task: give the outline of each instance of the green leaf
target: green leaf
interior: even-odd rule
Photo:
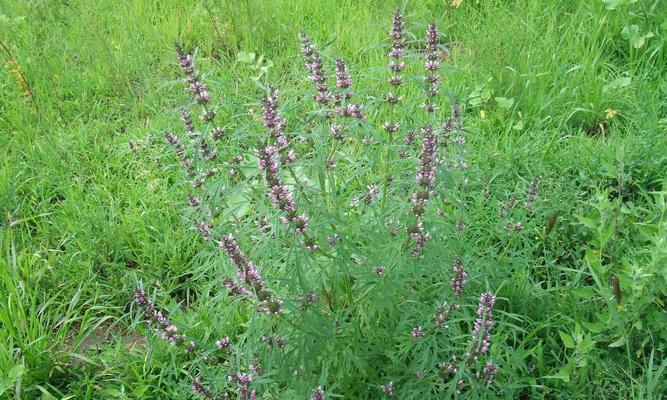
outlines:
[[[629,86],[632,81],[632,77],[619,77],[603,86],[603,89],[602,87],[603,92],[609,92],[607,91],[623,88]]]
[[[614,342],[609,344],[608,347],[613,348],[621,347],[625,345],[626,341],[626,339],[622,337],[623,338],[621,338]]]
[[[596,229],[597,227],[594,221],[590,218],[580,215],[575,215],[575,216],[579,221],[581,223],[585,226],[590,229]]]
[[[495,96],[495,100],[498,106],[504,109],[509,109],[513,106],[514,102],[514,98],[496,97]]]
[[[19,378],[23,374],[25,369],[23,365],[17,365],[15,366],[9,370],[8,375],[8,376],[11,380],[15,380]]]
[[[637,49],[642,48],[645,44],[646,40],[655,36],[653,32],[649,32],[643,35],[639,34],[639,25],[634,25],[625,26],[621,33],[623,38],[629,41],[632,46]]]
[[[619,6],[623,6],[634,3],[638,0],[602,0],[602,1],[605,5],[606,9],[610,10],[614,10],[618,8]]]
[[[575,348],[575,344],[573,338],[568,334],[562,331],[559,331],[559,334],[563,343],[565,347],[569,349],[573,349]]]
[[[243,63],[252,63],[255,59],[255,54],[251,52],[244,52],[242,51],[237,53],[237,61]]]
[[[594,296],[595,292],[592,288],[577,288],[572,291],[577,297],[587,298],[585,299],[590,299]]]
[[[572,367],[572,363],[568,363],[567,365],[561,368],[557,374],[553,375],[544,376],[543,378],[548,379],[559,379],[567,383],[568,382],[570,381],[570,374]]]
[[[598,323],[586,322],[582,322],[583,326],[591,332],[596,334],[600,333],[604,330],[605,326],[605,324],[597,322]]]

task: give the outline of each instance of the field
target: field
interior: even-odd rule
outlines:
[[[184,399],[188,398],[293,399],[661,399],[667,392],[667,2],[657,0],[168,0],[162,1],[0,0],[0,399]],[[181,121],[183,109],[191,111],[194,129]],[[346,61],[353,86],[347,89],[345,71],[337,57]],[[207,85],[188,91],[184,78]],[[312,77],[328,81],[328,88],[313,86]],[[388,83],[391,76],[402,76],[402,85]],[[387,66],[394,48],[395,71]],[[330,96],[314,102],[314,94]]]

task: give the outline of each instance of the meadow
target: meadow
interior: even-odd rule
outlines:
[[[656,0],[200,0],[162,1],[0,0],[0,399],[496,399],[661,399],[667,392],[667,2]]]

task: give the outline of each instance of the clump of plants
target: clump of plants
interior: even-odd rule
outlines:
[[[364,88],[365,98],[356,93],[352,69],[341,56],[328,61],[304,31],[299,35],[305,72],[313,86],[297,100],[283,97],[274,82],[264,82],[258,97],[261,113],[255,112],[234,121],[221,118],[207,84],[196,68],[194,56],[176,44],[177,57],[191,101],[181,112],[183,127],[163,133],[189,187],[186,216],[205,243],[217,248],[216,267],[207,278],[216,281],[215,288],[198,293],[225,304],[230,313],[213,318],[228,319],[204,327],[181,324],[164,314],[147,289],[137,288],[135,298],[150,328],[171,345],[160,346],[183,364],[183,377],[198,396],[209,399],[238,398],[382,398],[452,397],[455,393],[477,395],[498,391],[503,381],[503,350],[507,345],[493,338],[497,330],[496,296],[479,268],[474,267],[477,253],[469,212],[472,185],[482,186],[481,179],[468,169],[464,115],[453,94],[445,97],[447,81],[440,49],[443,40],[435,24],[429,24],[421,40],[408,35],[401,11],[395,11],[385,49],[388,64],[376,87]],[[509,219],[518,199],[511,198],[498,214],[506,219],[507,234],[523,229],[522,222]],[[538,179],[534,179],[524,205],[528,213],[537,199]]]

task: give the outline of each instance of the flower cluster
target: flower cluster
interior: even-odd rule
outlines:
[[[239,372],[228,376],[228,383],[236,383],[239,387],[239,398],[241,399],[254,400],[256,397],[256,390],[250,390],[250,386],[254,380],[255,376],[257,372],[255,366],[251,365],[248,373],[243,373]]]
[[[476,377],[478,380],[482,380],[488,385],[492,384],[498,372],[498,366],[489,359],[483,368],[481,373],[477,372]]]
[[[436,108],[433,99],[439,92],[440,78],[438,72],[440,65],[438,58],[437,48],[438,36],[438,30],[435,24],[431,23],[428,27],[427,34],[426,32],[425,65],[426,75],[424,79],[428,85],[427,94],[427,100],[421,106],[426,112],[434,112]]]
[[[460,298],[463,287],[467,282],[468,274],[463,268],[463,265],[460,259],[456,259],[453,264],[453,270],[454,274],[450,282],[451,285],[454,290],[455,297]]]
[[[301,46],[301,51],[306,69],[311,74],[310,79],[314,82],[317,94],[313,97],[317,103],[324,104],[328,103],[331,99],[327,82],[327,78],[323,68],[323,62],[318,52],[304,32],[300,32]]]
[[[188,90],[193,96],[194,101],[202,106],[203,111],[199,118],[205,121],[211,121],[215,116],[215,112],[206,106],[210,101],[210,95],[207,85],[202,82],[198,74],[195,72],[194,59],[191,54],[186,54],[180,44],[176,43],[175,46],[180,66],[186,76],[186,81],[189,85]]]
[[[137,288],[135,291],[135,302],[143,309],[144,313],[151,323],[155,325],[155,331],[159,333],[163,339],[168,341],[177,346],[183,343],[184,339],[184,335],[180,334],[178,328],[165,317],[161,311],[157,310],[153,301],[149,299],[141,289]]]
[[[174,152],[178,158],[184,170],[191,176],[194,172],[189,169],[192,167],[193,161],[186,156],[184,147],[180,142],[179,138],[174,134],[167,131],[164,134],[166,140],[173,148]]]
[[[237,275],[241,285],[232,287],[240,293],[245,294],[251,294],[257,297],[260,302],[257,309],[268,315],[274,315],[282,313],[282,300],[276,298],[265,288],[265,284],[253,262],[247,258],[240,248],[233,236],[230,233],[219,242],[219,247],[224,249],[233,265],[237,268]],[[228,290],[230,288],[227,283]]]
[[[206,399],[213,399],[215,398],[211,390],[206,387],[201,381],[199,377],[195,378],[192,384],[192,391],[202,397]]]
[[[269,86],[267,96],[264,98],[263,103],[264,108],[263,115],[264,127],[268,129],[271,135],[274,139],[277,147],[281,149],[288,146],[289,139],[284,132],[286,125],[283,119],[278,112],[278,105],[279,93],[273,86]]]
[[[443,329],[448,329],[449,327],[447,321],[450,314],[454,311],[458,310],[461,306],[457,303],[450,304],[446,302],[442,304],[437,306],[436,312],[433,316],[434,325],[438,328]]]
[[[313,390],[311,394],[311,400],[326,400],[327,398],[326,394],[321,386],[319,386]]]
[[[286,224],[293,224],[295,233],[299,234],[303,234],[309,229],[309,218],[306,214],[298,215],[296,205],[291,192],[287,186],[283,184],[279,176],[279,166],[275,154],[278,149],[274,146],[266,146],[258,150],[259,168],[264,172],[267,185],[269,189],[269,197],[276,209],[277,209],[287,214],[280,218]]]
[[[388,397],[393,397],[395,394],[395,386],[393,380],[386,385],[381,385],[381,389],[384,394]]]
[[[538,188],[540,181],[539,176],[531,181],[531,184],[527,198],[527,199],[524,203],[524,208],[530,211],[533,207],[533,203],[537,200],[537,196]]]
[[[347,65],[342,58],[337,58],[335,61],[335,65],[336,85],[338,89],[345,91],[345,97],[349,98],[353,96],[352,92],[348,91],[352,84],[351,78],[348,69]]]
[[[405,64],[402,60],[404,53],[404,48],[405,44],[404,40],[405,32],[404,33],[405,25],[399,8],[397,9],[392,18],[392,27],[389,33],[389,37],[392,43],[392,46],[388,53],[389,61],[388,65],[390,70],[390,76],[387,82],[396,89],[402,84],[402,77],[401,72],[405,69]],[[400,129],[400,125],[395,120],[383,123],[382,128],[391,135]],[[392,91],[387,94],[386,102],[392,106],[401,102],[403,98]],[[392,111],[393,114],[393,106]]]
[[[392,46],[388,54],[390,60],[388,65],[392,73],[388,81],[393,86],[400,86],[402,83],[402,78],[401,73],[405,67],[405,63],[401,60],[404,54],[404,48],[405,44],[404,40],[405,32],[404,33],[405,25],[399,8],[394,13],[392,20],[392,25],[389,36],[392,41]],[[390,93],[387,99],[392,99],[396,100],[399,98]]]
[[[479,304],[477,312],[477,317],[474,324],[472,335],[471,349],[469,355],[470,359],[477,361],[480,356],[488,352],[491,342],[490,331],[494,324],[493,315],[493,309],[496,299],[493,294],[486,292],[479,297]]]
[[[435,195],[435,181],[436,169],[438,162],[437,158],[438,138],[437,133],[428,125],[424,125],[421,130],[423,137],[422,150],[420,158],[420,166],[418,167],[415,179],[419,189],[411,196],[412,208],[412,212],[417,219],[417,223],[415,227],[410,230],[411,236],[415,239],[416,243],[413,255],[420,255],[423,247],[428,240],[428,233],[425,233],[420,218],[424,214],[426,205],[429,198]]]

